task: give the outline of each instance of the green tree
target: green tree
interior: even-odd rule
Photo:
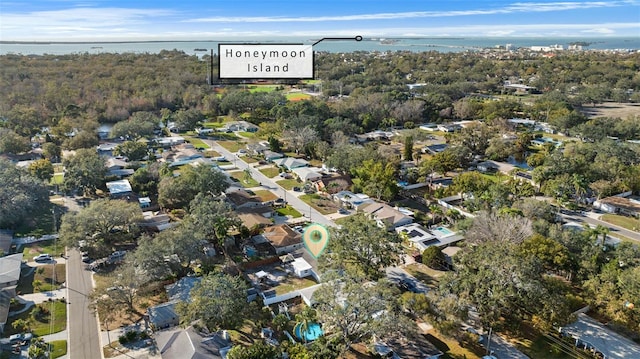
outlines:
[[[446,258],[444,254],[439,247],[435,246],[430,246],[424,250],[422,254],[422,263],[433,269],[443,269],[446,265]]]
[[[248,184],[253,178],[251,169],[247,167],[243,171],[243,181]]]
[[[431,305],[427,297],[424,293],[416,293],[408,291],[402,294],[400,298],[400,302],[403,308],[410,313],[418,317],[422,317],[431,311]]]
[[[122,137],[128,139],[134,140],[145,137],[149,138],[154,135],[154,129],[160,121],[156,115],[150,112],[134,112],[128,120],[117,122],[112,128],[110,133],[112,137]]]
[[[172,117],[174,121],[176,126],[182,131],[194,130],[198,125],[198,124],[204,120],[203,114],[199,111],[195,109],[182,109],[175,112]]]
[[[76,154],[63,160],[63,164],[65,168],[65,173],[63,186],[67,191],[80,190],[83,194],[88,195],[93,194],[97,188],[103,185],[106,172],[106,168],[104,159],[98,155],[96,151],[91,149],[78,149]]]
[[[129,181],[131,185],[134,192],[139,194],[143,196],[157,196],[158,190],[158,183],[160,180],[159,167],[160,167],[157,163],[153,163],[153,164],[143,167],[138,168],[133,175],[129,177]]]
[[[19,135],[12,130],[0,127],[0,153],[5,153],[16,154],[25,152],[31,149],[28,139]]]
[[[138,204],[120,200],[100,199],[91,202],[89,206],[77,212],[69,212],[63,216],[59,232],[61,240],[69,247],[80,247],[80,241],[84,241],[83,247],[87,249],[92,257],[98,258],[110,254],[113,250],[114,245],[126,242],[136,237],[139,229],[138,224],[143,218]]]
[[[59,161],[61,157],[61,147],[56,144],[52,142],[47,142],[42,145],[43,152],[43,156],[47,159],[54,163]]]
[[[54,169],[52,163],[47,159],[41,159],[35,161],[30,164],[28,169],[31,174],[35,177],[39,178],[43,181],[48,183],[52,177],[54,173]]]
[[[354,276],[349,272],[338,274],[334,272],[335,276],[327,273],[327,280],[316,291],[313,296],[320,321],[322,322],[329,339],[335,338],[342,346],[342,352],[348,350],[353,343],[366,342],[374,336],[378,340],[383,340],[391,336],[404,334],[409,336],[415,329],[415,322],[411,321],[403,314],[397,298],[397,290],[392,284],[385,280],[378,282],[369,282],[361,276]]]
[[[543,236],[539,234],[535,234],[523,242],[520,246],[522,256],[529,257],[534,257],[538,259],[546,270],[553,271],[562,271],[569,268],[570,262],[570,254],[567,248],[558,242]]]
[[[331,237],[325,252],[319,259],[320,265],[325,268],[339,271],[349,269],[355,270],[366,278],[376,279],[384,276],[384,269],[399,262],[402,251],[400,238],[393,232],[387,232],[385,228],[380,228],[375,221],[368,219],[362,214],[356,214],[347,222],[339,228],[330,228]]]
[[[229,230],[234,229],[239,229],[242,223],[237,214],[230,206],[221,200],[208,195],[199,193],[190,204],[189,209],[189,215],[187,219],[193,231],[193,233],[214,243],[217,250],[221,252],[226,256],[227,252],[225,245]]]
[[[190,166],[186,166],[182,168],[180,176],[176,177],[171,176],[163,178],[158,187],[158,201],[161,207],[170,209],[185,208],[195,197],[199,193],[203,193],[218,196],[229,186],[226,175],[221,171],[210,166],[200,166],[194,167]]]
[[[181,302],[176,306],[176,310],[180,317],[181,322],[185,324],[198,320],[211,331],[222,329],[234,329],[239,327],[243,323],[245,309],[247,308],[246,293],[247,288],[245,283],[240,277],[236,277],[220,273],[210,273],[202,277],[202,279],[191,291],[191,301],[187,302]]]
[[[147,144],[143,142],[131,141],[127,141],[117,146],[114,150],[114,154],[126,157],[129,161],[139,161],[143,159],[148,153],[148,148]]]
[[[282,151],[282,145],[280,141],[274,136],[269,136],[268,139],[269,146],[271,151],[275,152],[279,152]]]
[[[124,308],[129,313],[141,315],[137,308],[142,291],[141,290],[145,284],[149,282],[150,278],[131,261],[125,261],[125,263],[120,265],[109,275],[109,279],[105,285],[96,287],[90,296],[90,301],[96,305],[102,305],[106,308]]]
[[[404,152],[403,157],[405,161],[412,161],[413,159],[413,137],[411,136],[407,136],[404,140]]]
[[[353,179],[353,183],[356,190],[361,190],[365,193],[378,199],[382,199],[389,200],[393,199],[398,192],[399,188],[396,182],[397,169],[392,163],[388,162],[385,164],[371,160],[367,160],[354,170],[356,178]]]
[[[0,158],[0,180],[2,184],[0,187],[0,228],[12,228],[16,225],[23,223],[32,213],[40,213],[43,208],[47,208],[48,204],[48,193],[47,188],[41,180],[33,176],[27,171],[17,167],[12,163]]]
[[[45,359],[49,358],[49,344],[45,343],[43,338],[32,338],[30,345],[28,349],[28,354],[30,359]]]
[[[288,324],[289,324],[289,320],[284,314],[280,313],[273,318],[272,323],[274,329],[278,332],[282,331],[286,329]]]
[[[280,357],[281,355],[280,351],[276,347],[266,344],[262,342],[257,342],[247,347],[238,345],[232,347],[229,351],[226,356],[229,359],[271,359]]]
[[[91,130],[81,130],[72,137],[67,138],[62,145],[63,148],[68,150],[91,149],[99,144],[99,139],[95,131]]]
[[[18,332],[23,332],[30,331],[30,324],[29,320],[21,319],[23,318],[17,318],[19,319],[15,319],[12,323],[12,327]]]

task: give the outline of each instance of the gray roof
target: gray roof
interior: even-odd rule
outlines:
[[[584,314],[579,314],[577,321],[562,328],[562,332],[570,335],[593,347],[603,354],[605,358],[610,358],[614,359],[619,358],[640,358],[640,346],[632,341],[615,332],[599,322]]]
[[[213,359],[222,358],[231,346],[230,341],[223,338],[221,334],[217,333],[210,335],[204,335],[192,327],[188,328],[156,332],[155,337],[162,359]]]
[[[0,258],[0,284],[5,283],[16,281],[20,278],[21,267],[23,255],[23,253],[19,253],[11,255]]]
[[[163,303],[156,306],[150,307],[146,310],[148,314],[150,323],[156,325],[161,325],[165,323],[173,322],[178,323],[179,321],[179,315],[175,311],[175,301],[170,301],[172,302]]]
[[[8,254],[10,252],[12,241],[13,235],[13,231],[9,230],[1,229],[0,232],[0,249],[4,254]]]
[[[187,301],[190,297],[190,293],[194,286],[202,280],[202,277],[184,277],[175,283],[165,287],[170,301]]]

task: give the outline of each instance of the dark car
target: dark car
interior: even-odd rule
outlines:
[[[405,291],[409,291],[415,293],[421,293],[422,291],[416,287],[415,283],[413,281],[405,279],[402,279],[398,284],[401,290]]]
[[[349,211],[343,208],[340,208],[338,211],[338,213],[344,215],[348,215],[349,213]]]
[[[302,189],[299,187],[293,187],[293,191],[300,192]]]

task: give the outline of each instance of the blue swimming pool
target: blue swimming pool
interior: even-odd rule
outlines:
[[[318,323],[309,323],[306,331],[302,332],[301,333],[302,323],[297,323],[294,329],[295,336],[301,340],[312,341],[317,339],[323,335],[323,331]]]
[[[453,234],[453,232],[447,228],[443,227],[438,227],[434,229],[444,235],[448,235]]]

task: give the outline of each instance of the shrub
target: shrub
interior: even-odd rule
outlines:
[[[422,258],[422,263],[433,269],[444,269],[446,260],[445,256],[439,248],[435,246],[431,246],[423,251]]]

